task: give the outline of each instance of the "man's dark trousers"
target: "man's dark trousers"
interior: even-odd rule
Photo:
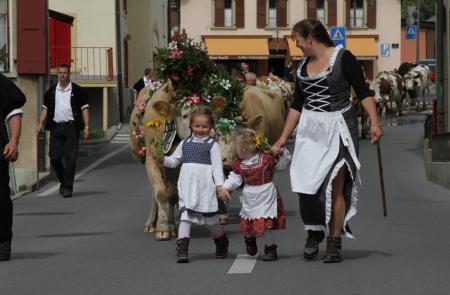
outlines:
[[[10,195],[9,179],[9,163],[1,158],[0,160],[0,221],[0,242],[6,242],[11,241],[12,237],[12,224],[13,206]]]
[[[78,154],[79,136],[79,131],[76,126],[76,124],[72,122],[65,125],[60,125],[56,124],[50,134],[50,138],[49,155],[51,164],[56,174],[58,179],[64,188],[72,191],[75,174],[75,168]]]

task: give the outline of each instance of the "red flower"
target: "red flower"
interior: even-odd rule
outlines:
[[[191,103],[194,105],[199,105],[201,101],[200,102],[200,98],[197,94],[193,94],[195,95],[191,96]]]
[[[182,51],[178,49],[175,49],[170,52],[169,59],[181,59],[182,53],[183,55],[183,51]]]
[[[186,75],[188,76],[192,76],[193,74],[193,70],[194,70],[192,66],[190,65],[188,65],[186,71]]]

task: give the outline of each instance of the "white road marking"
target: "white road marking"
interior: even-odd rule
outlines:
[[[237,257],[228,272],[228,274],[247,274],[251,273],[256,263],[257,259],[257,255],[253,256],[250,256],[246,254],[238,254]]]
[[[97,167],[114,156],[128,148],[130,148],[128,146],[124,146],[110,153],[99,159],[85,168],[78,172],[75,176],[75,180],[76,180]],[[39,197],[48,196],[53,193],[57,191],[59,188],[59,184],[56,185],[37,195]]]

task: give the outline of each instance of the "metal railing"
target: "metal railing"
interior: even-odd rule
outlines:
[[[50,68],[56,68],[58,64],[66,63],[71,65],[71,80],[94,81],[111,81],[115,80],[113,68],[113,52],[111,47],[77,47],[55,46],[50,46]]]

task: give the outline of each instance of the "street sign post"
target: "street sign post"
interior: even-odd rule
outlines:
[[[346,28],[343,26],[336,26],[330,28],[330,35],[333,42],[335,46],[340,45],[341,45],[344,47],[346,47]]]
[[[415,40],[417,36],[417,26],[415,25],[410,25],[406,26],[406,39],[409,40]]]

